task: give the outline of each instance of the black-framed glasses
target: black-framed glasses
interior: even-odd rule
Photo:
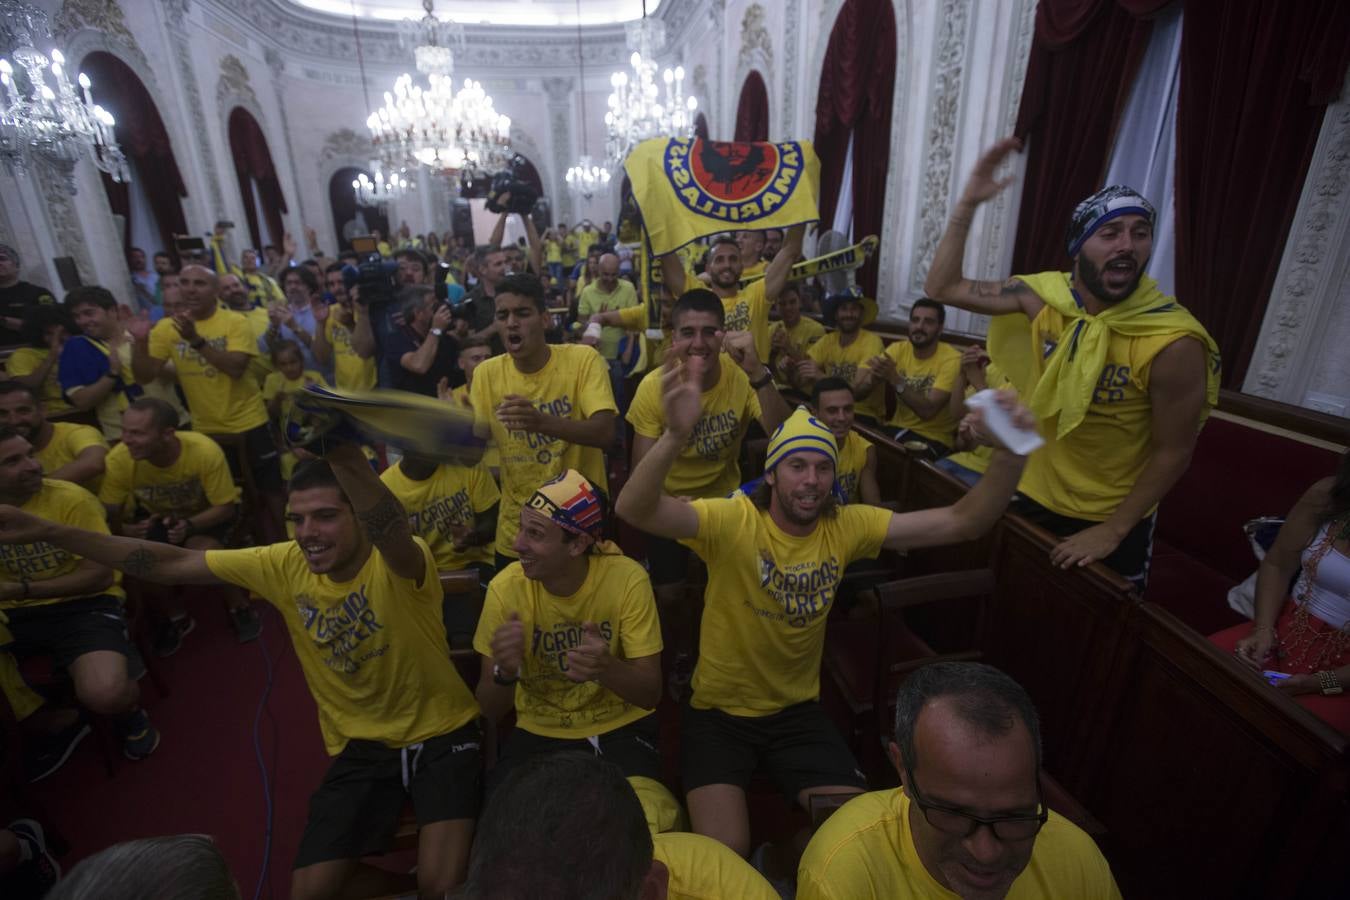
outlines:
[[[911,799],[920,809],[929,825],[946,834],[962,838],[971,837],[981,825],[989,827],[997,838],[1003,841],[1024,841],[1035,837],[1048,819],[1048,810],[1043,803],[1039,775],[1037,779],[1037,813],[1031,816],[1021,815],[996,816],[987,818],[976,816],[961,810],[926,800],[918,788],[911,770],[905,765],[906,782]]]

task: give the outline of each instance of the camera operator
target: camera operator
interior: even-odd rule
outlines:
[[[392,376],[391,387],[433,397],[438,395],[437,384],[443,378],[448,378],[448,387],[453,388],[465,382],[458,365],[459,345],[451,333],[452,313],[449,304],[437,299],[434,288],[429,285],[412,285],[399,290],[397,308],[401,311],[404,325],[392,327],[384,352],[385,362]]]

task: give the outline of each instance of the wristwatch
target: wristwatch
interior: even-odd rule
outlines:
[[[519,673],[511,677],[507,677],[495,662],[492,669],[494,683],[504,686],[514,686],[519,680]]]
[[[759,380],[750,382],[750,386],[757,391],[769,385],[773,380],[773,374],[769,367],[765,365],[762,377]]]
[[[1328,671],[1316,672],[1320,685],[1320,691],[1323,695],[1330,696],[1339,695],[1343,693],[1343,688],[1335,671]]]
[[[434,327],[429,330],[431,335],[439,337],[443,335],[443,329]]]

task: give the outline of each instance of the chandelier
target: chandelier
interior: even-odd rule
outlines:
[[[415,84],[410,73],[401,74],[390,91],[384,92],[384,105],[368,117],[367,122],[377,154],[394,168],[406,161],[447,173],[504,166],[510,157],[510,118],[497,113],[490,98],[479,82],[466,78],[457,91],[452,77],[454,58],[452,45],[464,46],[463,26],[435,18],[432,0],[422,0],[426,15],[420,20],[405,20],[400,26],[400,41],[405,47],[412,45],[417,70],[428,79],[426,85]]]
[[[577,54],[579,75],[578,80],[581,108],[581,125],[582,153],[576,165],[569,168],[565,174],[565,181],[570,191],[574,196],[590,201],[596,193],[607,190],[611,176],[607,168],[594,164],[589,154],[586,133],[586,124],[585,73],[582,40],[580,0],[577,0]]]
[[[352,183],[357,203],[364,206],[377,206],[400,198],[416,187],[415,183],[407,179],[406,169],[393,173],[386,180],[379,163],[375,162],[371,164],[374,172],[373,179],[362,172]]]
[[[65,174],[68,189],[74,194],[73,165],[81,158],[90,158],[98,168],[118,183],[130,179],[126,158],[114,138],[114,116],[91,100],[91,81],[83,72],[77,76],[78,92],[67,76],[64,56],[56,48],[47,56],[34,47],[36,40],[51,40],[45,13],[25,3],[9,4],[9,18],[0,23],[0,42],[11,48],[13,63],[0,57],[0,83],[3,87],[3,98],[0,102],[0,155],[11,174],[22,174],[33,157],[54,165]]]
[[[634,51],[629,59],[632,73],[616,72],[611,77],[613,92],[609,95],[605,123],[607,127],[607,160],[610,168],[617,169],[636,145],[644,140],[657,137],[689,137],[693,136],[694,116],[698,103],[693,95],[685,96],[683,89],[685,73],[682,66],[662,71],[658,86],[655,55],[665,43],[665,23],[646,17],[645,1],[643,18],[626,26],[629,45]]]

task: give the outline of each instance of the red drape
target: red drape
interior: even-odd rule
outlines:
[[[119,59],[109,53],[97,51],[85,56],[80,68],[93,82],[92,94],[94,101],[108,110],[115,118],[115,138],[130,161],[134,163],[153,214],[163,249],[173,252],[173,234],[186,234],[187,227],[180,200],[187,192],[165,127],[152,98],[134,71]],[[125,216],[124,245],[130,247],[131,223],[129,189],[126,185],[116,185],[105,175],[103,180],[113,212]],[[159,248],[145,248],[149,253]]]
[[[734,140],[738,142],[765,141],[769,140],[769,106],[766,86],[760,74],[756,71],[752,70],[747,77],[741,89],[738,105]]]
[[[701,111],[696,116],[694,124],[695,126],[695,136],[704,140],[710,140],[708,124],[706,117]]]
[[[892,100],[896,61],[896,26],[891,0],[846,0],[832,29],[821,72],[813,143],[821,163],[820,210],[823,223],[831,223],[838,199],[851,135],[854,148],[852,191],[854,236],[880,234],[889,160]],[[878,264],[875,256],[858,274],[859,285],[875,297]]]
[[[1177,238],[1176,259],[1177,295],[1212,332],[1224,356],[1224,386],[1238,389],[1245,378],[1327,105],[1339,95],[1350,53],[1350,5],[1343,0],[1311,0],[1274,4],[1257,0],[1188,0],[1185,7],[1177,120]]]
[[[258,185],[258,199],[268,229],[269,243],[280,245],[284,234],[282,216],[288,210],[266,139],[258,122],[246,109],[237,106],[229,115],[228,126],[229,142],[245,211],[245,215],[253,248],[260,250],[265,243],[260,230],[254,196],[254,184]]]
[[[1036,27],[1015,133],[1028,143],[1028,158],[1013,258],[1013,272],[1030,272],[1067,267],[1065,233],[1074,205],[1102,186],[1116,125],[1128,99],[1130,88],[1151,34],[1151,23],[1139,17],[1165,6],[1168,0],[1039,0]]]

